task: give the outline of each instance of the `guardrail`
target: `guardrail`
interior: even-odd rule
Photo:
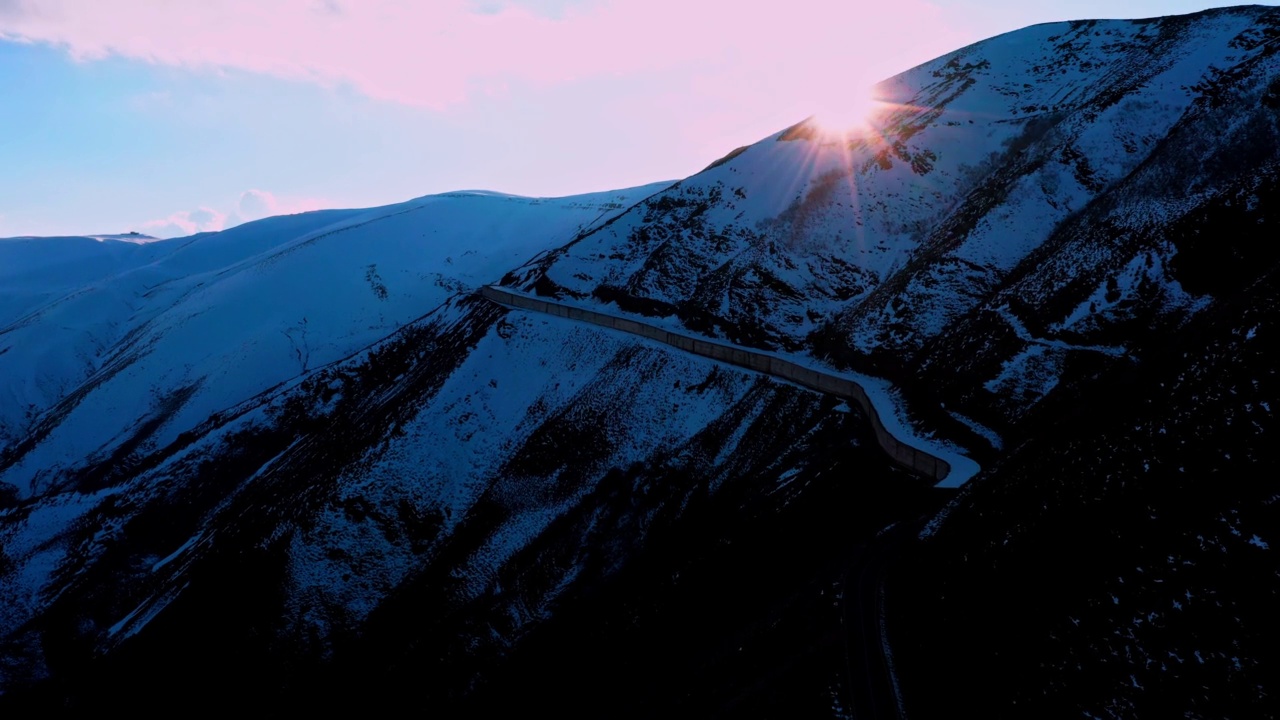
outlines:
[[[892,435],[883,424],[877,410],[862,386],[851,379],[826,373],[779,358],[763,352],[714,342],[673,332],[630,319],[617,317],[582,308],[517,294],[486,285],[479,291],[483,297],[500,304],[592,324],[625,332],[657,341],[681,350],[765,374],[785,379],[809,388],[856,402],[870,420],[877,442],[895,463],[914,473],[936,482],[945,478],[952,471],[949,463],[929,453],[909,445]]]

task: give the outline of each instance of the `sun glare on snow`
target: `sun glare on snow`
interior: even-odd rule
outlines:
[[[837,97],[826,98],[813,116],[813,121],[819,130],[829,136],[842,136],[859,133],[871,129],[876,116],[884,104],[876,99],[872,89],[862,91],[846,92]]]

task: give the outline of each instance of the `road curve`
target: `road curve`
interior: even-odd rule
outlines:
[[[714,342],[701,338],[681,334],[626,318],[622,318],[579,307],[518,294],[491,286],[480,288],[479,294],[490,301],[515,309],[538,312],[613,329],[661,342],[681,350],[782,379],[857,403],[870,420],[878,444],[897,465],[935,484],[945,479],[951,471],[951,465],[945,460],[908,444],[890,433],[863,387],[847,377],[826,373],[779,358],[762,351]]]

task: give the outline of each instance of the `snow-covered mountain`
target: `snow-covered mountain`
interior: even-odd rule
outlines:
[[[67,465],[118,453],[121,441],[162,446],[209,417],[302,374],[345,357],[431,311],[452,296],[486,284],[509,268],[607,218],[662,186],[647,187],[548,201],[474,192],[434,196],[373,210],[317,212],[262,220],[222,232],[146,244],[90,238],[0,240],[4,324],[0,331],[0,375],[7,379],[0,412],[0,449],[7,457],[2,478],[22,496],[38,494],[49,478],[67,476]],[[120,432],[144,427],[147,433],[124,440]]]
[[[882,105],[871,130],[845,140],[807,122],[785,130],[652,197],[600,230],[509,275],[507,284],[544,294],[613,304],[625,311],[676,318],[684,326],[751,345],[804,349],[843,363],[906,377],[912,371],[956,372],[957,323],[1000,338],[976,358],[964,357],[963,369],[975,377],[958,387],[978,404],[999,403],[1001,416],[973,409],[993,422],[1015,418],[1054,387],[1071,358],[1084,354],[1124,357],[1123,339],[1156,319],[1177,323],[1206,306],[1204,287],[1190,293],[1176,267],[1180,240],[1163,231],[1233,197],[1257,206],[1258,186],[1274,169],[1274,147],[1275,63],[1270,10],[1246,8],[1149,22],[1103,21],[1036,26],[970,46],[884,82],[876,90]]]
[[[1069,712],[1094,716],[1266,714],[1273,711],[1275,640],[1266,609],[1276,593],[1275,360],[1266,343],[1280,313],[1274,224],[1280,223],[1280,10],[1245,7],[1146,21],[1094,21],[1037,26],[978,43],[884,81],[871,131],[839,136],[805,120],[678,182],[551,201],[462,192],[371,210],[306,213],[166,242],[104,237],[0,240],[0,687],[14,707],[159,704],[177,696],[230,707],[251,694],[280,709],[415,701],[448,716],[543,706],[572,715],[867,715],[892,706],[943,717],[959,700],[997,716]],[[499,281],[506,289],[893,382],[917,435],[967,450],[986,468],[958,494],[930,488],[885,457],[863,412],[840,399],[620,332],[494,304],[473,291]]]

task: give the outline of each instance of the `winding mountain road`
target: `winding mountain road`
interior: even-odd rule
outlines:
[[[952,472],[950,464],[936,456],[907,444],[887,431],[873,403],[861,385],[848,378],[819,371],[759,351],[688,336],[629,319],[487,286],[478,293],[489,300],[512,309],[537,312],[613,329],[660,342],[681,350],[785,380],[860,404],[870,421],[879,444],[895,463],[935,484],[943,480]],[[899,718],[904,715],[903,701],[894,675],[893,664],[884,625],[884,578],[887,567],[897,558],[905,544],[915,541],[921,522],[897,522],[879,532],[873,541],[862,547],[842,578],[841,622],[845,638],[844,654],[849,678],[849,711],[855,719]]]
[[[627,318],[622,318],[575,306],[519,294],[491,286],[480,288],[479,294],[488,300],[510,308],[547,314],[617,330],[660,342],[684,351],[792,382],[811,389],[857,403],[869,419],[877,442],[895,463],[907,470],[935,484],[947,479],[952,471],[951,463],[935,455],[911,445],[892,434],[882,421],[880,413],[863,387],[850,378],[821,371],[780,358],[763,351],[710,341],[704,338],[685,335]]]

